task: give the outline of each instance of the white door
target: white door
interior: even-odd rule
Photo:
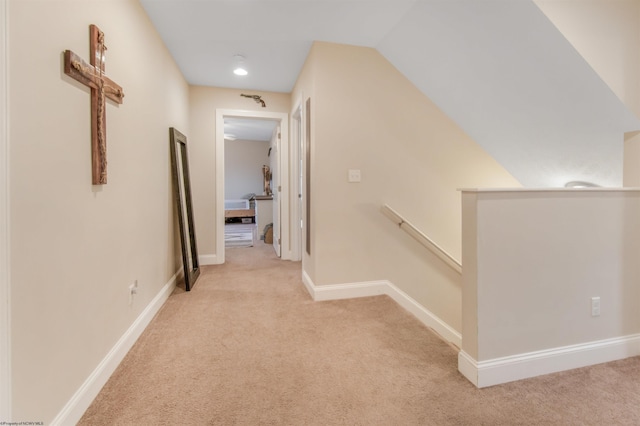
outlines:
[[[275,130],[271,142],[270,166],[272,174],[273,209],[273,246],[278,257],[281,257],[280,239],[281,232],[280,228],[281,224],[280,215],[281,191],[281,185],[280,166],[279,162],[281,149],[280,144],[280,125]]]

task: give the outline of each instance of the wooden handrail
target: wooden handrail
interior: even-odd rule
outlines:
[[[381,212],[417,241],[436,255],[454,270],[461,274],[462,272],[462,267],[460,262],[453,257],[412,224],[404,219],[400,214],[386,204],[381,207]]]

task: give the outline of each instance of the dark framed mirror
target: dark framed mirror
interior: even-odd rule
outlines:
[[[194,285],[200,273],[194,225],[189,172],[187,150],[187,137],[176,129],[172,127],[170,133],[171,160],[173,172],[174,191],[177,209],[181,243],[185,288],[189,292]]]

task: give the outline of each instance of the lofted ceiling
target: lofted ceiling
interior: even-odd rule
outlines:
[[[622,103],[535,4],[532,0],[139,0],[189,84],[287,93],[291,91],[314,40],[371,47],[376,49],[526,187],[558,187],[569,181],[589,181],[604,186],[620,186],[622,181],[623,133],[640,129],[640,120]],[[239,54],[245,57],[244,65],[250,74],[241,78],[232,73],[236,64],[234,56]]]

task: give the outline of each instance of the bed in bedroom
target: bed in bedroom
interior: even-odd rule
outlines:
[[[250,223],[255,222],[255,209],[249,199],[225,199],[225,222],[229,223],[233,222]]]

